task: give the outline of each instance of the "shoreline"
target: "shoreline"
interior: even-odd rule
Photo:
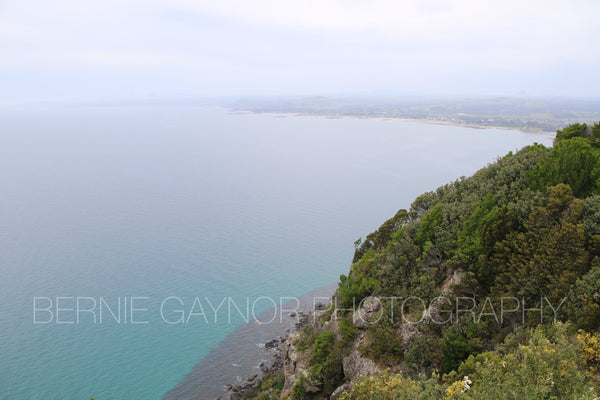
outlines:
[[[320,117],[330,119],[376,119],[384,121],[387,120],[397,120],[420,123],[438,125],[457,126],[475,129],[496,129],[517,131],[526,133],[537,134],[556,134],[556,131],[542,130],[524,129],[521,127],[514,127],[498,125],[484,125],[464,123],[440,119],[414,118],[407,117],[358,115],[317,113],[294,111],[262,111],[243,109],[238,109],[223,107],[232,114],[271,114],[278,118],[287,117],[305,117],[303,116]]]
[[[337,283],[333,283],[326,286],[315,289],[297,298],[300,304],[296,312],[284,313],[282,324],[279,320],[263,324],[251,322],[240,325],[194,366],[180,382],[163,395],[162,400],[213,400],[217,398],[228,399],[233,387],[240,387],[249,382],[258,382],[262,376],[273,368],[274,360],[277,356],[281,345],[285,339],[309,313],[317,302],[323,303],[332,296],[337,287]],[[275,312],[280,315],[279,307],[268,309],[259,315],[259,320],[269,320]],[[283,305],[293,305],[284,309],[295,307],[295,302],[291,301]]]

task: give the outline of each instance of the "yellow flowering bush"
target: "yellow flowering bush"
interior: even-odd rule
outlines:
[[[596,374],[600,373],[600,337],[598,334],[594,334],[580,330],[577,336],[579,343],[581,351],[581,356],[584,362],[591,372]]]
[[[341,396],[342,400],[435,400],[439,399],[452,400],[464,399],[479,400],[539,400],[543,399],[554,400],[560,399],[599,400],[597,381],[587,369],[581,368],[584,362],[597,374],[600,358],[600,337],[583,332],[579,334],[580,350],[569,337],[566,327],[562,324],[557,324],[551,327],[539,327],[531,331],[526,343],[510,348],[507,353],[495,355],[485,354],[478,358],[471,359],[469,367],[461,370],[470,370],[477,373],[466,375],[461,380],[451,381],[445,384],[439,382],[439,378],[435,375],[428,379],[422,378],[413,380],[399,375],[391,375],[384,373],[379,376],[365,378],[356,383],[352,391]]]
[[[351,392],[344,393],[338,398],[342,400],[411,400],[438,399],[443,397],[444,387],[437,383],[438,379],[435,375],[428,379],[412,380],[401,375],[391,375],[386,371],[379,375],[364,378],[358,381],[354,386]]]
[[[467,375],[465,376],[462,381],[457,381],[451,384],[446,390],[446,399],[453,399],[466,398],[460,396],[467,392],[471,389],[472,382]]]

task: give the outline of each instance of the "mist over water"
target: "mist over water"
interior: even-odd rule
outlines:
[[[60,398],[110,400],[159,399],[177,385],[199,362],[245,319],[238,312],[230,321],[206,307],[207,299],[216,305],[226,297],[245,309],[248,298],[258,314],[272,305],[258,298],[296,296],[336,281],[341,273],[347,273],[353,253],[353,241],[375,229],[400,208],[407,208],[416,196],[462,176],[468,176],[500,155],[536,141],[550,146],[552,135],[426,124],[397,120],[281,116],[266,114],[234,114],[219,108],[167,107],[68,107],[0,110],[0,181],[3,185],[0,202],[0,398],[40,400]],[[104,301],[115,310],[125,299],[138,298],[137,324],[125,318],[115,319],[105,314],[101,324],[91,313],[82,313],[77,323],[74,311],[62,311],[63,324],[57,321],[55,309],[49,324],[34,324],[33,297],[64,298],[64,309],[73,308],[77,297]],[[177,320],[177,308],[185,312],[186,323],[167,323],[160,307],[169,296],[182,300],[164,309],[170,322]],[[195,298],[201,299],[207,319],[193,312]],[[248,344],[241,340],[238,348],[231,342],[232,354]],[[50,315],[42,312],[37,315],[42,321]]]

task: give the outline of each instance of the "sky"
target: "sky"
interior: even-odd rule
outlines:
[[[600,1],[596,0],[410,0],[381,1],[243,0],[0,0],[0,103],[181,97],[307,95],[388,95],[551,96],[600,97],[600,23]]]

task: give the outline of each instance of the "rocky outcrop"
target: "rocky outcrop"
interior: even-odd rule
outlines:
[[[282,399],[292,394],[292,389],[300,379],[303,376],[307,375],[308,352],[298,350],[295,345],[299,337],[299,333],[290,334],[290,335],[287,341],[282,345],[282,356],[283,370],[285,377],[285,381],[282,393]]]
[[[376,363],[362,355],[358,349],[364,338],[364,329],[370,324],[374,323],[380,318],[381,306],[381,302],[376,298],[366,298],[352,315],[353,326],[361,330],[351,345],[349,354],[343,358],[343,370],[347,383],[343,385],[334,392],[335,398],[345,390],[344,387],[351,387],[355,381],[361,377],[375,375],[382,370]]]
[[[352,345],[352,350],[349,355],[343,358],[343,369],[346,379],[352,383],[361,377],[375,375],[381,371],[381,368],[371,360],[364,357],[358,350],[358,347],[361,341],[357,341]]]
[[[381,303],[379,299],[374,297],[369,297],[364,299],[361,303],[359,308],[353,313],[352,319],[354,327],[361,329],[365,329],[367,325],[371,324],[375,322],[380,318],[381,314]]]
[[[313,393],[315,398],[319,397],[321,386],[318,382],[311,382],[308,378],[308,361],[310,350],[300,350],[295,346],[301,333],[295,333],[290,335],[288,340],[282,345],[282,355],[283,369],[285,376],[285,382],[282,394],[282,399],[290,396],[295,385],[302,380],[302,387],[306,393]],[[337,399],[345,391],[349,390],[355,381],[361,377],[375,375],[382,370],[377,364],[363,356],[358,350],[365,333],[361,332],[350,346],[348,355],[343,358],[343,371],[347,382],[335,390],[329,399]],[[376,300],[366,300],[355,313],[354,325],[363,330],[367,323],[377,318],[380,307],[380,303]],[[339,322],[334,319],[323,321],[324,312],[316,311],[307,322],[311,324],[313,329],[319,333],[326,331],[337,332]]]
[[[452,276],[448,277],[444,282],[442,286],[442,296],[447,295],[451,293],[454,286],[461,284],[465,276],[465,272],[460,269],[456,269],[458,270],[454,270]]]
[[[352,325],[360,330],[354,341],[349,346],[347,355],[342,359],[345,382],[333,392],[329,398],[333,400],[337,399],[342,393],[351,389],[356,381],[362,377],[376,375],[382,371],[382,367],[373,361],[363,356],[358,349],[365,337],[365,331],[369,325],[377,322],[383,311],[381,303],[378,298],[366,298],[352,314]],[[285,377],[285,381],[282,393],[282,399],[288,398],[292,393],[294,386],[301,381],[303,390],[308,394],[312,394],[311,398],[324,398],[320,392],[320,382],[310,382],[308,368],[309,349],[299,350],[296,345],[301,333],[293,333],[281,346],[281,360]],[[416,323],[408,321],[401,322],[398,327],[398,334],[402,336],[404,345],[407,346],[412,336],[418,335],[423,326],[441,318],[439,308],[435,303],[423,311],[422,319]],[[302,315],[302,319],[296,326],[297,330],[308,323],[319,334],[325,331],[334,331],[340,340],[338,330],[339,322],[333,317],[325,322],[324,318],[325,312],[320,309],[307,315]],[[449,294],[454,286],[461,283],[465,273],[461,271],[455,271],[452,275],[447,277],[442,287],[442,295]]]
[[[337,400],[341,395],[343,393],[347,391],[351,391],[354,384],[350,383],[345,383],[337,388],[331,395],[329,400]]]

